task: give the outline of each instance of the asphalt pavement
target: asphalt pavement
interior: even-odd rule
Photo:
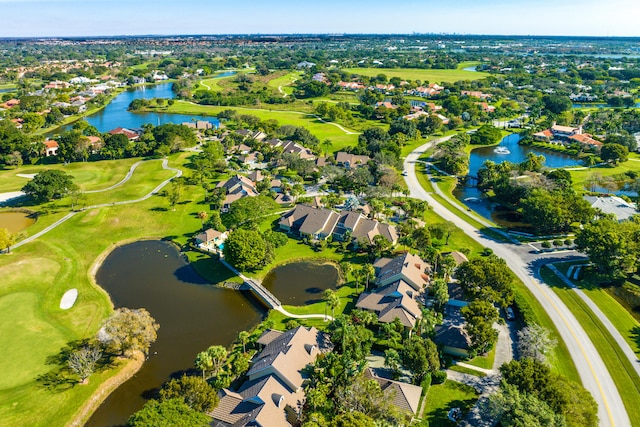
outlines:
[[[599,425],[603,427],[625,427],[631,425],[625,408],[618,391],[602,359],[579,322],[559,298],[539,277],[539,269],[536,262],[540,258],[531,254],[528,246],[499,242],[486,237],[456,214],[450,211],[431,196],[420,184],[417,178],[415,169],[418,159],[422,153],[440,141],[436,140],[419,147],[407,156],[404,163],[404,170],[408,172],[405,178],[412,197],[427,201],[436,213],[445,219],[452,222],[484,247],[491,248],[496,255],[504,259],[509,267],[528,288],[538,300],[556,326],[570,353],[585,388],[590,391],[598,405]],[[575,256],[578,254],[542,254],[546,256],[563,258]]]

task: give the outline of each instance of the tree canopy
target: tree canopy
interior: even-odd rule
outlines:
[[[159,326],[146,309],[141,308],[137,309],[119,308],[105,321],[102,328],[98,333],[98,340],[123,355],[131,351],[141,351],[146,354],[150,346],[156,339]]]
[[[246,270],[255,269],[265,264],[267,253],[267,245],[263,237],[258,231],[245,229],[238,229],[230,233],[223,250],[225,259],[237,268],[241,270]],[[245,198],[249,200],[254,198]]]
[[[161,401],[151,399],[146,403],[142,409],[132,415],[127,422],[127,427],[208,427],[211,418],[191,408],[180,399],[172,399]]]
[[[46,171],[39,173],[21,189],[24,192],[38,202],[44,202],[49,201],[55,198],[63,197],[66,193],[72,189],[74,184],[71,176],[62,171],[56,170],[46,170]]]
[[[457,277],[460,284],[464,290],[474,296],[490,302],[499,304],[504,307],[512,303],[514,296],[513,288],[514,276],[504,260],[496,256],[488,256],[490,257],[475,258],[460,265],[457,270]]]

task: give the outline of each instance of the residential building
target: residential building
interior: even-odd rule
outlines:
[[[380,235],[393,244],[397,242],[398,237],[395,227],[369,219],[357,212],[349,211],[336,212],[330,209],[322,208],[316,208],[306,205],[297,205],[293,210],[284,214],[279,222],[279,226],[281,230],[307,238],[318,240],[323,240],[330,236],[339,240],[344,239],[348,232],[355,243],[364,241],[369,244],[373,243],[375,236]]]
[[[194,237],[195,243],[198,247],[209,250],[216,250],[221,249],[228,236],[228,232],[220,232],[212,228],[208,228],[208,229],[198,234]]]
[[[411,328],[415,327],[417,319],[421,318],[421,309],[418,299],[422,292],[416,290],[404,280],[400,279],[387,285],[377,288],[371,292],[365,292],[360,295],[355,306],[360,309],[374,312],[378,317],[378,321],[382,323],[393,323],[397,317],[405,328]]]
[[[125,135],[130,141],[134,141],[138,139],[140,135],[137,131],[120,127],[118,127],[114,129],[107,132],[112,135],[121,134]]]
[[[51,156],[55,156],[58,154],[59,144],[54,140],[48,139],[44,141],[45,151],[45,156],[47,157]]]
[[[375,380],[387,397],[391,398],[393,405],[401,411],[413,416],[418,412],[420,400],[423,391],[421,386],[415,385],[380,377],[376,375],[373,369],[367,368],[365,371],[365,376],[366,378]]]
[[[250,197],[257,196],[259,193],[256,188],[254,182],[245,176],[235,175],[227,180],[219,182],[216,187],[219,188],[224,188],[226,191],[226,197],[223,203],[222,212],[227,212],[231,204],[231,203],[244,197]]]
[[[583,133],[582,127],[561,126],[554,123],[552,127],[533,134],[534,139],[542,141],[551,142],[570,144],[571,143],[579,143],[594,148],[598,148],[603,145],[601,142],[596,140],[589,134]]]
[[[338,166],[342,166],[346,168],[358,167],[363,165],[367,165],[371,158],[365,155],[357,155],[349,153],[343,151],[339,151],[336,155],[335,159]]]
[[[636,207],[633,203],[628,202],[621,198],[616,196],[584,196],[583,198],[591,204],[591,207],[604,214],[613,214],[619,222],[621,222],[629,219],[633,216],[639,213]]]
[[[478,98],[484,100],[492,97],[492,95],[491,94],[487,94],[480,91],[466,91],[464,90],[460,92],[462,96],[466,96]]]
[[[218,405],[211,414],[213,420],[212,427],[266,426],[273,427],[290,427],[296,423],[299,409],[304,401],[304,393],[303,386],[305,381],[304,368],[313,363],[318,355],[331,351],[332,346],[327,335],[314,328],[299,327],[285,332],[266,330],[257,342],[265,348],[253,358],[251,369],[246,373],[247,379],[236,392],[225,388],[219,392],[220,400]]]
[[[443,352],[450,355],[458,357],[468,357],[471,346],[471,341],[465,329],[466,322],[460,311],[462,307],[469,304],[464,301],[451,300],[445,306],[445,315],[442,324],[435,327],[435,333],[434,342],[441,347]]]
[[[283,153],[297,154],[301,159],[306,160],[314,160],[315,156],[312,151],[306,148],[299,144],[292,141],[283,141],[279,139],[275,138],[270,140],[266,141],[271,147],[276,148],[281,148]]]
[[[376,274],[378,287],[383,287],[399,280],[403,280],[411,286],[414,290],[419,291],[425,288],[428,284],[430,279],[428,273],[430,270],[430,266],[418,256],[407,252],[393,259],[382,259],[375,262],[373,267],[377,269]]]

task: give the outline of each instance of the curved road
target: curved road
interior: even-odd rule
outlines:
[[[416,175],[415,166],[421,154],[439,141],[433,141],[418,148],[408,155],[404,163],[404,169],[409,173],[405,178],[412,197],[425,200],[432,206],[435,212],[446,220],[451,221],[468,235],[482,245],[491,248],[495,254],[504,259],[509,267],[535,296],[553,321],[568,348],[585,388],[590,391],[598,405],[598,414],[601,427],[625,427],[631,425],[619,393],[602,359],[580,324],[556,294],[540,279],[537,268],[532,265],[532,260],[523,253],[527,251],[524,246],[498,242],[484,237],[479,231],[435,200],[420,184]]]
[[[80,212],[87,210],[104,207],[128,204],[140,202],[148,199],[157,193],[173,179],[182,175],[182,170],[174,168],[168,166],[168,160],[163,158],[162,165],[163,169],[171,170],[177,172],[174,176],[164,181],[155,188],[149,193],[138,199],[116,202],[88,206],[80,211],[73,211],[41,231],[19,242],[12,246],[12,249],[22,246],[34,240],[47,233],[74,216]],[[114,186],[110,187],[109,189],[114,188],[122,184],[128,180],[139,163],[134,164],[124,180]],[[99,190],[103,192],[107,190]]]

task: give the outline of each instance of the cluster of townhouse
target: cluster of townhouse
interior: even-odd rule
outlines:
[[[602,146],[602,142],[594,139],[592,135],[583,132],[582,127],[561,126],[554,123],[550,128],[533,134],[533,138],[539,141],[561,144],[567,144],[578,143],[584,146],[597,149]]]
[[[406,329],[413,329],[422,317],[423,306],[428,303],[428,292],[432,267],[418,256],[407,252],[394,258],[379,258],[374,263],[376,279],[373,289],[362,293],[356,303],[356,308],[373,312],[381,323],[393,323],[397,318]],[[452,281],[449,285],[450,300],[445,305],[445,315],[442,324],[436,327],[434,342],[440,346],[445,353],[460,357],[467,357],[471,344],[470,340],[465,328],[466,324],[460,310],[469,303],[463,297],[462,288]],[[453,252],[449,254],[458,265],[469,260],[461,252]]]
[[[209,414],[213,417],[212,427],[266,426],[275,427],[289,427],[297,425],[305,399],[304,387],[307,380],[305,369],[321,355],[333,351],[333,346],[327,335],[313,327],[307,328],[301,326],[284,332],[267,329],[256,342],[262,349],[253,359],[249,371],[245,374],[243,383],[235,390],[224,388],[219,393],[219,405]],[[411,417],[417,413],[423,387],[379,377],[373,369],[367,368],[364,374],[366,378],[376,381],[385,394],[399,410]]]
[[[331,209],[300,204],[282,216],[278,224],[279,229],[290,234],[316,241],[325,240],[331,236],[335,240],[343,241],[350,238],[356,245],[363,242],[370,244],[374,243],[375,236],[381,236],[393,245],[397,244],[398,234],[394,226],[371,219],[356,211],[348,210],[337,212]]]

